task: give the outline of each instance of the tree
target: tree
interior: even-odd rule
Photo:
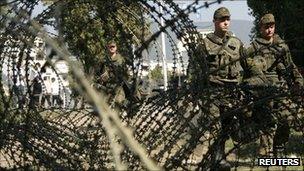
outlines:
[[[108,41],[113,40],[118,44],[120,53],[127,57],[127,62],[131,65],[133,64],[132,45],[139,45],[147,34],[147,25],[143,16],[143,7],[136,1],[126,1],[124,0],[110,1],[90,0],[84,1],[66,0],[64,1],[56,1],[51,5],[52,17],[55,18],[56,22],[55,26],[62,38],[63,42],[66,42],[69,48],[81,61],[84,65],[84,71],[87,73],[95,73],[90,70],[97,68],[100,62],[106,54],[105,49]],[[52,0],[43,0],[47,4],[51,4]]]
[[[151,79],[157,81],[155,82],[159,82],[163,79],[162,68],[161,66],[157,65],[154,69],[150,71],[151,77]]]
[[[252,33],[259,33],[258,28],[258,22],[261,16],[267,13],[273,13],[275,17],[276,21],[276,32],[285,39],[290,49],[294,59],[295,63],[299,66],[304,67],[304,57],[303,59],[304,51],[304,21],[301,16],[304,16],[304,11],[303,9],[304,5],[304,1],[295,1],[283,0],[279,1],[273,0],[247,0],[248,5],[251,9],[251,15],[255,17],[255,26],[252,31]]]
[[[6,3],[7,5],[7,1],[5,0],[4,0],[0,2],[0,16],[2,19],[3,15],[6,15],[8,9]],[[0,20],[0,31],[4,30],[6,27],[6,22],[7,22],[6,20],[2,20],[1,22]]]

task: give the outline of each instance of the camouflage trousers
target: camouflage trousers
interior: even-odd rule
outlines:
[[[260,144],[258,152],[260,156],[273,156],[282,155],[287,142],[289,138],[290,132],[291,121],[294,119],[292,114],[292,110],[293,103],[291,99],[286,97],[282,97],[276,96],[282,93],[287,93],[284,91],[288,90],[286,83],[273,81],[268,82],[264,82],[255,77],[253,77],[250,82],[245,83],[244,90],[247,97],[252,100],[253,106],[248,110],[254,123],[254,129],[258,132],[259,136]],[[253,82],[258,81],[260,82]]]
[[[260,137],[260,144],[258,153],[262,156],[274,156],[283,155],[284,150],[289,138],[290,132],[290,127],[292,119],[291,108],[290,108],[292,103],[290,99],[286,98],[277,98],[268,102],[263,106],[259,106],[255,108],[253,114],[253,118],[257,124],[257,127],[259,127]]]
[[[210,132],[213,140],[212,147],[210,152],[211,156],[211,168],[218,168],[226,160],[225,147],[225,142],[231,137],[232,139],[234,130],[235,132],[236,126],[237,116],[239,115],[236,109],[241,98],[240,95],[240,91],[236,89],[236,84],[229,85],[225,85],[223,90],[219,89],[218,93],[215,98],[211,97],[210,103],[208,104],[210,119],[213,123],[214,122],[210,128]]]

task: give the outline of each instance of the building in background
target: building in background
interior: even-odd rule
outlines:
[[[24,95],[27,91],[27,87],[31,85],[32,81],[37,77],[41,81],[44,93],[53,86],[51,80],[52,78],[56,78],[56,82],[58,85],[60,90],[60,94],[64,104],[62,105],[66,106],[67,102],[66,100],[69,93],[69,83],[67,77],[69,71],[68,66],[66,62],[62,60],[58,60],[58,57],[54,56],[51,60],[52,66],[47,62],[47,48],[45,43],[42,38],[36,37],[33,42],[30,48],[21,41],[10,38],[4,43],[3,53],[1,55],[1,59],[3,59],[2,75],[3,87],[7,95],[8,95],[10,88],[15,85],[22,87],[23,93]],[[22,52],[23,47],[26,49]],[[25,82],[27,78],[29,81]]]

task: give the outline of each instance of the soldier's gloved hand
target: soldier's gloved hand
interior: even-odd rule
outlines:
[[[109,74],[106,70],[100,77],[101,81],[104,82],[108,81],[109,77]]]

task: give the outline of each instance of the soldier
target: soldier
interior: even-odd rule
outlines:
[[[229,87],[233,87],[237,85],[240,79],[240,74],[242,70],[240,59],[243,54],[243,43],[229,31],[230,21],[230,13],[228,9],[224,7],[221,7],[214,12],[213,20],[215,29],[213,33],[210,33],[203,39],[204,45],[198,45],[197,52],[204,51],[203,54],[198,54],[194,55],[194,61],[190,63],[189,69],[190,79],[195,85],[201,86],[201,84],[208,85],[214,88]],[[231,117],[225,116],[225,112],[231,110],[234,105],[230,100],[224,97],[221,99],[213,99],[213,102],[209,105],[211,117],[219,118],[221,126],[219,135],[215,139],[213,144],[214,148],[211,153],[211,168],[222,170],[230,170],[230,164],[226,161],[225,152],[225,143],[229,136],[228,132],[229,132],[231,121]],[[208,73],[208,71],[201,71],[209,67],[209,77],[201,83],[196,83],[202,79],[202,73]],[[207,61],[207,66],[196,66],[199,65],[204,65]],[[206,56],[206,61],[204,63],[205,58],[201,56]]]
[[[275,32],[275,20],[273,14],[266,14],[260,19],[259,24],[260,34],[251,44],[247,50],[248,56],[252,59],[253,67],[255,67],[257,71],[257,75],[263,74],[267,80],[267,84],[276,88],[291,88],[296,91],[299,91],[301,86],[303,86],[303,79],[292,59],[288,46]],[[269,111],[257,111],[253,114],[259,126],[264,128],[261,129],[259,155],[264,156],[277,155],[278,153],[283,151],[288,140],[290,131],[290,121],[288,117],[290,114],[289,110],[285,107],[287,103],[287,98],[275,98],[263,109],[269,109]]]
[[[100,70],[100,74],[98,78],[98,82],[100,85],[99,89],[100,88],[105,91],[108,95],[109,97],[108,101],[112,107],[113,107],[121,109],[124,105],[124,103],[126,99],[125,94],[124,87],[128,78],[127,70],[125,60],[118,52],[117,49],[117,45],[114,41],[110,41],[107,46],[108,53],[103,60]]]
[[[117,49],[117,45],[114,41],[110,41],[107,46],[108,53],[103,60],[97,74],[97,88],[102,89],[108,96],[108,101],[111,107],[115,108],[119,112],[128,109],[127,116],[132,116],[134,110],[137,106],[140,101],[141,95],[139,91],[136,86],[132,88],[133,84],[130,83],[129,74],[130,76],[127,66],[125,58],[119,54]]]

